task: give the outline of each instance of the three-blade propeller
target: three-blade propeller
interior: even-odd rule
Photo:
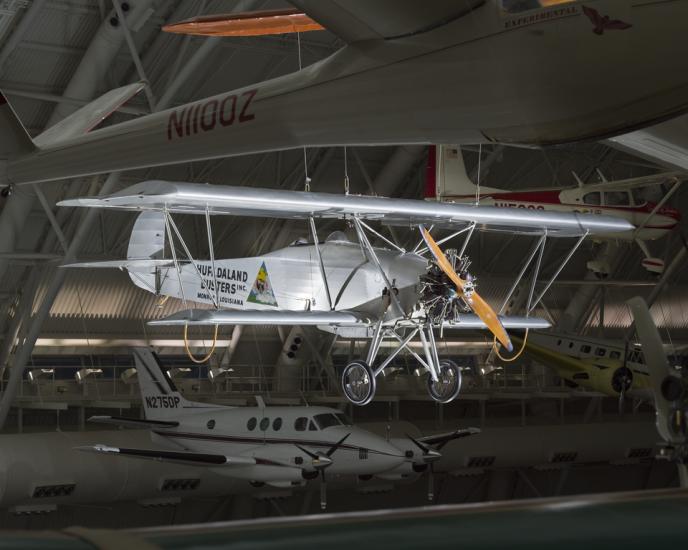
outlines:
[[[494,310],[482,298],[477,292],[473,291],[468,295],[466,291],[467,281],[465,281],[456,273],[449,260],[432,237],[426,227],[420,226],[421,234],[437,265],[452,281],[456,285],[457,289],[467,304],[478,317],[484,322],[487,327],[502,345],[510,352],[513,350],[513,346],[506,331]]]
[[[164,26],[163,31],[172,33],[205,36],[260,36],[323,30],[323,27],[305,14],[296,9],[292,8],[217,15],[203,16]]]
[[[331,457],[343,444],[352,433],[348,433],[325,452],[313,452],[299,445],[296,445],[297,448],[312,459],[312,466],[320,475],[320,491],[321,509],[325,510],[327,505],[326,488],[326,480],[325,471],[333,462]]]

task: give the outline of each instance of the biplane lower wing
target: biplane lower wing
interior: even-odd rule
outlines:
[[[471,223],[482,230],[511,228],[516,232],[537,233],[563,237],[616,233],[634,229],[633,225],[625,220],[608,216],[485,206],[369,196],[336,194],[171,182],[155,180],[139,183],[110,196],[72,199],[59,202],[60,206],[90,207],[140,211],[164,211],[172,213],[246,216],[288,219],[359,219],[397,225],[440,225],[446,227],[461,227]]]
[[[159,326],[177,326],[250,325],[299,325],[322,326],[328,325],[346,327],[368,327],[378,320],[352,311],[286,311],[264,310],[215,310],[191,309],[181,311],[165,318],[149,321],[148,325]],[[550,328],[551,324],[547,320],[536,317],[508,316],[498,316],[505,329],[525,329],[540,330]],[[442,329],[461,329],[466,330],[485,329],[486,325],[476,314],[462,314],[457,321],[445,321]],[[406,320],[397,322],[397,326],[405,326]],[[409,322],[409,326],[416,326]]]
[[[505,329],[519,329],[542,330],[551,328],[551,323],[545,319],[537,317],[513,316],[499,316],[499,320]],[[458,321],[452,321],[446,320],[443,324],[443,329],[462,329],[466,330],[487,328],[485,324],[477,315],[471,314],[461,314]]]
[[[286,325],[290,326],[301,325],[331,325],[352,327],[359,326],[367,326],[376,320],[350,311],[287,311],[265,310],[212,310],[192,309],[178,312],[168,317],[147,322],[151,326],[180,326],[187,325],[191,326],[234,325]]]

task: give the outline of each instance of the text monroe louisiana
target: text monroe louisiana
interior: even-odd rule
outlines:
[[[230,94],[221,99],[214,98],[173,110],[168,117],[167,134],[168,140],[187,137],[202,132],[211,131],[219,126],[226,127],[247,122],[252,120],[256,117],[251,111],[251,104],[256,93],[256,88],[239,94]]]
[[[200,289],[197,294],[197,299],[212,301],[213,297],[209,293],[216,293],[215,284],[217,280],[217,292],[220,303],[232,305],[243,305],[244,300],[235,296],[240,293],[244,296],[247,291],[248,271],[222,267],[216,267],[216,276],[213,278],[213,273],[212,266],[208,264],[196,263],[198,270],[201,275],[203,282]]]

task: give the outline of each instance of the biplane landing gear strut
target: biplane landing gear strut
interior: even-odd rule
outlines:
[[[452,360],[439,360],[436,342],[431,323],[423,322],[410,329],[405,337],[400,336],[395,328],[383,327],[380,322],[376,326],[366,360],[354,360],[345,367],[341,379],[343,392],[349,401],[360,406],[370,403],[374,397],[376,389],[376,377],[405,349],[415,358],[428,373],[427,385],[428,393],[433,400],[440,403],[448,403],[457,397],[460,392],[462,379],[460,368]],[[399,345],[378,367],[372,368],[384,337],[395,338]],[[409,344],[418,334],[426,357],[421,357]]]

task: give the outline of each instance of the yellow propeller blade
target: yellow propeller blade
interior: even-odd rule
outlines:
[[[465,300],[473,311],[485,324],[503,346],[509,351],[513,351],[513,346],[507,333],[497,315],[491,307],[477,292],[473,292],[470,297]],[[455,271],[450,262],[425,227],[421,226],[421,233],[425,242],[432,254],[441,270],[452,280],[457,287],[460,293],[465,296],[465,283]]]

